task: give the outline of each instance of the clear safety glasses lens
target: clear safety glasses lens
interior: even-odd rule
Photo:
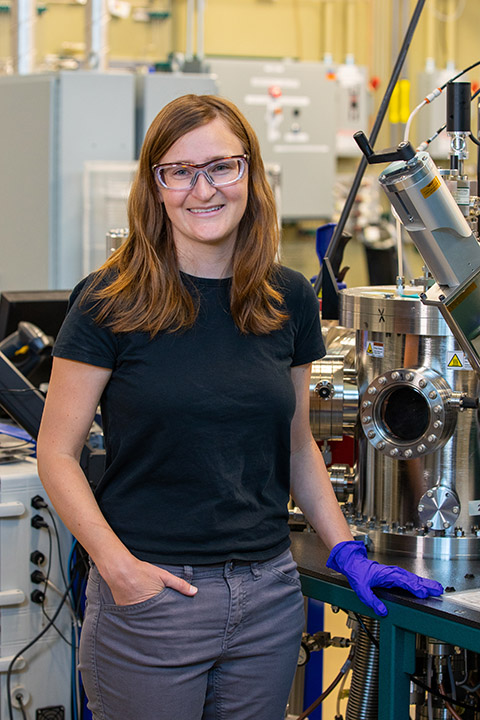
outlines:
[[[179,190],[187,190],[193,188],[200,174],[204,175],[212,186],[220,187],[236,183],[243,177],[247,163],[247,156],[233,156],[226,158],[218,159],[207,164],[197,165],[177,163],[160,164],[153,167],[155,178],[160,185],[168,189]]]

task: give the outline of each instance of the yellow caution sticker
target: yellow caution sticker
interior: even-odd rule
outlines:
[[[457,368],[462,367],[462,363],[459,358],[457,354],[455,353],[448,364],[448,367],[455,367]]]
[[[441,181],[439,177],[435,176],[432,181],[425,186],[425,187],[420,190],[424,198],[430,197],[441,185]]]
[[[455,351],[457,352],[452,352],[447,355],[447,367],[451,369],[460,370],[472,370],[472,367],[467,357],[464,352],[460,351]]]

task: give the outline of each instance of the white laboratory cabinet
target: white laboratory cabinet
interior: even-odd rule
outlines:
[[[19,690],[25,705],[26,717],[41,720],[66,720],[71,717],[70,694],[72,661],[70,648],[54,629],[48,630],[42,638],[30,648],[22,651],[48,623],[40,605],[32,601],[31,592],[44,590],[44,584],[34,584],[30,574],[36,570],[46,572],[51,559],[50,579],[62,593],[65,589],[58,558],[58,550],[51,518],[45,509],[37,510],[31,506],[31,499],[38,495],[48,500],[37,473],[35,459],[29,458],[4,463],[0,457],[0,720],[8,720],[7,689],[7,672],[11,661],[22,650],[11,676],[10,691],[14,697]],[[56,517],[63,560],[66,565],[72,541],[71,535]],[[69,611],[64,607],[54,623],[67,639],[71,641],[71,621]],[[45,610],[49,616],[53,616],[61,597],[51,589],[46,592]],[[39,514],[49,526],[52,537],[51,547],[47,528],[32,528],[31,519]],[[45,564],[38,566],[31,561],[33,551],[40,551],[45,557]],[[13,702],[13,718],[21,717],[19,707]]]

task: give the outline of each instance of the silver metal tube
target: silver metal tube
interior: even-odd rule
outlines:
[[[352,676],[346,713],[346,720],[378,720],[378,672],[379,652],[368,636],[364,629],[360,625],[356,639]],[[375,638],[379,638],[379,621],[363,616],[362,620],[365,626]]]
[[[193,40],[194,34],[194,26],[195,4],[195,0],[187,0],[186,30],[186,42],[185,61],[191,61],[194,56],[194,44]]]
[[[85,41],[86,49],[86,63],[87,67],[95,71],[104,72],[108,69],[108,49],[107,32],[109,17],[106,0],[87,0],[86,9]]]
[[[204,49],[205,41],[204,43],[205,29],[205,0],[197,0],[197,41],[196,56],[201,62],[204,58],[205,53]]]
[[[12,12],[11,41],[13,64],[14,71],[20,75],[29,74],[35,71],[35,44],[36,4],[36,0],[12,0],[11,10]]]

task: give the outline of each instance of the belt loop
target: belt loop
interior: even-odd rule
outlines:
[[[252,562],[250,568],[251,566],[251,572],[255,581],[260,579],[261,577],[261,571],[258,562]]]
[[[189,565],[184,565],[183,572],[185,581],[189,583],[191,582],[193,578],[194,572],[193,566]]]

